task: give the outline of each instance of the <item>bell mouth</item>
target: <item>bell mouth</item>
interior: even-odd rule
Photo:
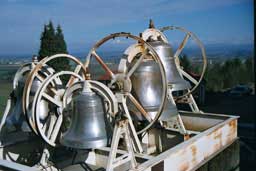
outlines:
[[[172,91],[176,91],[187,90],[191,88],[191,87],[190,83],[184,80],[183,80],[179,82],[174,82],[170,83],[170,86]]]
[[[72,138],[74,139],[69,138],[65,138],[65,135],[60,141],[60,142],[63,146],[70,147],[76,149],[85,149],[98,148],[107,146],[108,139],[105,136],[104,138],[100,137],[96,139],[80,139],[79,137],[79,142],[77,138]]]
[[[172,103],[170,102],[172,101],[167,100],[164,108],[161,114],[158,119],[162,121],[164,121],[168,120],[172,117],[178,115],[178,110],[176,106]],[[159,108],[159,105],[155,106],[144,106],[144,107],[151,119],[153,119],[155,118]],[[134,107],[132,108],[130,108],[130,110],[133,114],[132,117],[134,117],[138,120],[140,121],[144,121],[147,119]]]

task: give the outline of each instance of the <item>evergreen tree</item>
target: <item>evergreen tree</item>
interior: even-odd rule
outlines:
[[[56,48],[57,53],[68,53],[67,50],[66,42],[65,42],[63,33],[60,25],[57,26],[57,31],[55,37],[56,41],[56,45],[57,49]]]
[[[60,25],[59,24],[55,33],[55,30],[52,22],[50,21],[48,25],[44,25],[44,30],[41,35],[41,43],[39,53],[39,60],[40,60],[47,56],[51,56],[59,53],[63,53],[67,54],[68,53],[66,43],[64,39],[64,36]],[[56,70],[56,71],[67,70],[70,68],[68,59],[64,58],[58,58],[53,61],[52,61],[48,64]]]
[[[222,67],[220,63],[215,63],[217,64],[213,64],[213,66],[209,66],[206,71],[205,76],[206,81],[207,83],[206,87],[208,91],[213,91],[215,92],[220,90],[223,89],[224,83],[224,76],[222,72]]]
[[[48,49],[49,53],[48,56],[50,56],[56,54],[56,49],[57,49],[56,45],[56,41],[55,30],[52,22],[50,21],[48,25],[48,39],[49,39],[48,43],[48,47],[49,51]]]
[[[242,62],[242,60],[238,58],[233,58],[235,59],[230,59],[225,61],[223,65],[221,65],[218,63],[211,66],[208,66],[207,71],[205,77],[207,81],[207,90],[210,91],[219,91],[223,89],[231,88],[237,85],[238,84],[249,84],[253,82],[254,82],[253,75],[254,77],[252,57],[245,60],[245,62]]]
[[[42,32],[40,40],[41,40],[40,48],[39,53],[39,60],[40,60],[46,56],[47,56],[48,52],[48,37],[47,39],[48,35],[48,32],[47,25],[44,25],[44,31]]]
[[[56,30],[54,42],[55,44],[54,48],[55,46],[55,54],[64,53],[64,54],[68,54],[66,43],[64,39],[64,36],[60,25],[58,25]],[[70,68],[69,64],[69,60],[65,58],[60,58],[56,59],[56,60],[52,62],[52,66],[53,66],[55,70],[59,71],[64,70],[69,70]]]
[[[191,63],[186,54],[185,54],[181,56],[180,59],[180,64],[183,68],[183,70],[188,72],[189,71],[191,70]]]
[[[253,63],[254,65],[253,58],[247,58],[244,65],[245,65],[246,75],[246,81],[249,82],[254,82],[254,75],[255,77],[254,72],[255,74],[254,70],[254,66]]]

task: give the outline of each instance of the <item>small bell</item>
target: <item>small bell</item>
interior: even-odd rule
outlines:
[[[72,119],[70,128],[67,131],[61,138],[60,143],[65,146],[74,148],[79,149],[84,149],[97,148],[102,147],[107,145],[107,138],[105,118],[105,112],[103,102],[100,96],[95,93],[91,90],[87,81],[85,80],[83,90],[73,99],[72,104]]]

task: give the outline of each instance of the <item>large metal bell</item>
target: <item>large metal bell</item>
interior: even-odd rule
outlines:
[[[160,106],[162,94],[163,85],[161,83],[161,73],[157,63],[153,60],[147,60],[149,59],[145,60],[141,63],[141,64],[136,70],[131,77],[132,87],[132,95],[137,99],[147,112],[150,116],[153,119],[157,113],[158,110]],[[165,120],[171,116],[177,115],[178,113],[175,103],[173,101],[167,100],[163,111],[159,119],[161,120]],[[143,120],[143,117],[141,116],[139,111],[128,101],[128,105],[130,110],[134,113],[138,120]]]
[[[4,129],[9,130],[8,132],[14,130],[22,130],[25,132],[29,132],[31,131],[25,119],[25,117],[22,110],[22,96],[24,88],[25,81],[25,77],[23,77],[18,81],[18,85],[11,95],[12,101],[14,101],[14,105],[12,109],[10,110],[8,115],[6,119],[6,123],[5,124]]]
[[[31,131],[25,119],[25,117],[22,110],[22,100],[23,92],[26,80],[26,76],[23,76],[23,77],[19,79],[17,88],[14,91],[13,95],[15,99],[15,103],[7,118],[6,119],[6,126],[11,128],[14,127],[17,129],[21,129],[26,132],[27,132]],[[41,85],[42,84],[40,80],[39,79],[35,79],[32,84],[32,86],[30,94],[31,98],[30,97],[31,102],[30,103],[34,102],[33,101],[33,97],[38,89]],[[42,104],[41,102],[40,107],[40,118],[45,120],[47,112],[44,111],[48,110],[48,104]]]
[[[183,79],[178,71],[177,66],[176,66],[174,57],[171,45],[160,40],[148,40],[148,42],[154,49],[157,53],[161,60],[164,66],[167,78],[168,85],[172,86],[171,87],[171,90],[174,91],[186,90],[190,88],[191,88],[191,86],[189,82]]]
[[[25,117],[22,111],[22,103],[20,98],[18,98],[15,104],[15,105],[10,112],[10,113],[6,119],[5,128],[3,129],[6,129],[10,131],[15,130],[21,130],[25,132],[29,132],[31,131],[25,119]]]
[[[49,111],[49,102],[48,104],[47,100],[41,100],[38,107],[39,107],[39,113],[38,113],[41,120],[43,120],[47,118]],[[30,97],[31,95],[30,101],[31,105],[32,105],[34,98],[33,98],[35,95],[38,89],[41,87],[42,83],[38,78],[35,78],[32,83],[31,89],[30,92]]]
[[[87,81],[85,81],[83,91],[73,99],[72,104],[72,118],[71,125],[67,132],[61,137],[60,143],[65,146],[74,148],[79,149],[84,149],[97,148],[102,147],[107,145],[107,137],[105,119],[105,112],[103,102],[100,96],[95,93],[90,89]]]

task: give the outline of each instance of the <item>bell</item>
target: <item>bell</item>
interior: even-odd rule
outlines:
[[[35,95],[39,88],[41,87],[42,83],[38,78],[35,78],[32,83],[31,89],[30,91],[29,106],[28,115],[30,116],[32,115],[31,111],[32,105],[34,98]],[[49,103],[45,100],[41,100],[39,106],[38,105],[39,109],[39,118],[42,120],[46,119],[48,115],[49,111]],[[25,85],[25,80],[24,82],[22,78],[19,82],[18,87],[21,86],[20,90],[22,90],[21,95],[21,97],[22,99],[23,89]]]
[[[170,45],[170,44],[163,42],[165,41],[157,40],[148,40],[148,42],[154,49],[157,53],[161,60],[163,64],[166,74],[168,85],[171,85],[171,90],[174,91],[186,90],[190,88],[191,86],[189,82],[183,79],[178,71],[175,61],[172,49]]]
[[[27,123],[24,115],[22,109],[22,97],[25,81],[24,75],[18,82],[18,86],[14,90],[11,98],[14,99],[11,101],[14,101],[14,107],[9,111],[10,113],[8,114],[4,128],[7,132],[16,130],[20,130],[20,129],[25,132],[29,132],[31,131]]]
[[[13,108],[10,112],[6,119],[5,129],[8,130],[12,131],[16,130],[20,130],[20,129],[25,132],[29,132],[31,131],[25,119],[25,117],[22,111],[22,103],[20,97],[16,102],[14,107]]]
[[[73,99],[72,104],[72,115],[71,125],[69,129],[64,134],[60,139],[60,143],[65,146],[74,148],[79,149],[84,149],[97,148],[102,147],[107,145],[107,137],[105,119],[105,112],[103,106],[103,102],[100,96],[96,94],[90,89],[87,81],[85,81],[83,90]]]
[[[50,109],[49,110],[50,106],[50,104],[46,101],[48,100],[42,99],[40,102],[38,108],[39,106],[39,113],[38,113],[40,120],[45,120],[47,117],[49,113]],[[31,89],[30,92],[30,103],[31,107],[34,99],[34,97],[35,95],[38,90],[42,84],[42,82],[37,78],[35,78],[32,83]]]
[[[17,86],[13,91],[11,99],[13,105],[7,116],[6,121],[6,122],[3,128],[9,132],[8,130],[12,131],[16,130],[20,130],[20,129],[25,132],[30,132],[31,130],[27,122],[22,110],[22,99],[25,83],[30,72],[28,72],[29,70],[25,71],[26,72],[20,73],[23,69],[19,69],[15,76],[15,77],[17,80]],[[36,77],[32,83],[30,94],[30,107],[31,108],[33,100],[36,93],[42,84],[42,82],[38,79]],[[39,116],[40,114],[40,119],[45,119],[48,115],[49,108],[46,100],[42,100],[40,104],[40,111]],[[49,74],[53,69],[47,66],[46,66],[42,68],[42,72],[49,75]],[[32,61],[34,64],[31,63],[31,67],[30,70],[32,70],[33,69],[33,65],[37,63],[38,61],[36,56],[33,56]],[[27,114],[31,116],[31,109],[30,108],[29,113]],[[16,76],[17,75],[22,75],[20,76]]]
[[[158,64],[153,60],[145,59],[147,60],[143,60],[141,64],[132,75],[131,77],[132,87],[132,94],[139,102],[147,112],[150,116],[153,119],[157,113],[158,110],[160,106],[162,94],[163,85],[160,83],[162,82],[161,78],[161,73]],[[177,115],[178,113],[176,106],[174,102],[170,100],[166,100],[166,105],[165,103],[164,109],[159,119],[161,120],[165,120],[167,118],[171,116]],[[143,118],[140,113],[133,104],[132,105],[130,101],[128,101],[128,106],[130,110],[134,113],[138,120],[143,120]]]

